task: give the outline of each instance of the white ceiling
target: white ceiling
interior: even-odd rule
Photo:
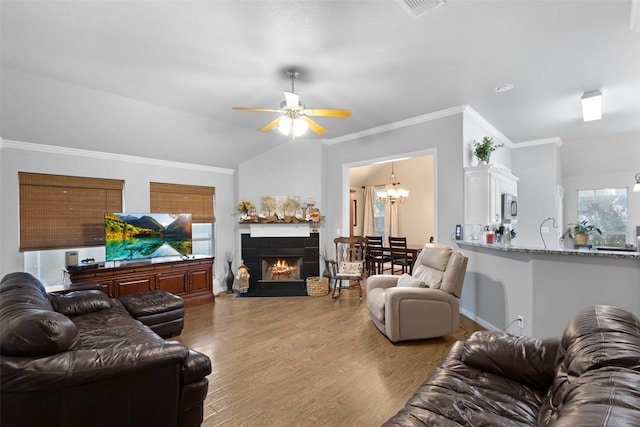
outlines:
[[[330,139],[458,105],[469,104],[514,143],[560,137],[565,144],[629,133],[640,134],[640,32],[630,30],[632,0],[535,0],[450,0],[443,6],[414,20],[395,0],[209,1],[2,1],[2,63],[5,67],[209,118],[215,149],[233,156],[221,164],[196,156],[180,160],[231,167],[251,153],[258,153],[284,141],[277,133],[262,133],[257,130],[273,119],[273,114],[231,111],[232,106],[279,108],[283,90],[291,89],[285,71],[293,66],[301,72],[295,88],[306,107],[350,109],[352,118],[317,118],[318,122],[329,130],[323,138]],[[579,101],[583,92],[600,89],[605,101],[602,121],[583,123]],[[114,141],[109,150],[132,155],[127,144]],[[506,82],[516,85],[510,92],[496,93],[493,88]]]

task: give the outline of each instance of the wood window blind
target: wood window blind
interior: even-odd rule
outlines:
[[[151,212],[156,213],[191,213],[193,222],[198,223],[214,223],[214,201],[215,187],[173,184],[150,182],[150,202]]]
[[[58,249],[105,245],[104,218],[105,212],[122,212],[122,193],[124,180],[79,177],[19,172],[20,210],[20,251]]]

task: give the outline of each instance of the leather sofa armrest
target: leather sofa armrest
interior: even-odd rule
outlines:
[[[209,357],[197,351],[190,349],[187,357],[182,364],[180,398],[178,420],[178,427],[196,427],[200,426],[203,420],[203,403],[206,397],[208,389],[208,379],[205,377],[211,373],[211,362]]]
[[[381,288],[386,289],[391,288],[396,286],[399,278],[399,276],[392,275],[386,274],[377,275],[369,276],[366,281],[366,285],[367,291],[377,288]]]
[[[209,375],[212,371],[211,362],[209,357],[193,349],[190,349],[187,357],[182,364],[182,383],[185,384],[191,383],[199,380]]]
[[[480,331],[474,333],[465,343],[462,355],[462,361],[466,364],[477,369],[495,374],[518,381],[522,384],[544,391],[548,389],[553,381],[556,369],[556,355],[560,339],[559,337],[542,339],[515,336],[500,332]]]
[[[61,388],[94,382],[125,375],[138,370],[156,366],[174,363],[178,366],[187,356],[189,351],[187,347],[180,343],[173,341],[165,341],[161,343],[130,345],[109,348],[85,350],[72,350],[45,357],[13,357],[3,356],[0,362],[0,379],[4,391],[15,392],[41,390],[56,390]]]

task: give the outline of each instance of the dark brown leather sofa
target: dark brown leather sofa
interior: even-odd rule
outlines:
[[[10,427],[31,426],[132,426],[197,426],[201,424],[211,365],[209,358],[175,341],[166,341],[129,314],[118,300],[96,290],[83,290],[62,294],[48,294],[42,284],[29,273],[10,273],[0,281],[0,388],[0,425]]]
[[[611,306],[598,305],[585,308],[572,319],[561,338],[535,339],[485,331],[473,333],[468,340],[455,343],[440,365],[418,389],[403,408],[383,425],[388,426],[606,426],[640,426],[640,320],[631,313]]]

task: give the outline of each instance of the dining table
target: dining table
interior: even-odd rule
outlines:
[[[406,247],[407,254],[411,256],[414,264],[420,251],[424,248],[424,244],[407,244],[407,249]],[[391,251],[391,248],[385,245],[382,249],[385,255],[389,255]]]

